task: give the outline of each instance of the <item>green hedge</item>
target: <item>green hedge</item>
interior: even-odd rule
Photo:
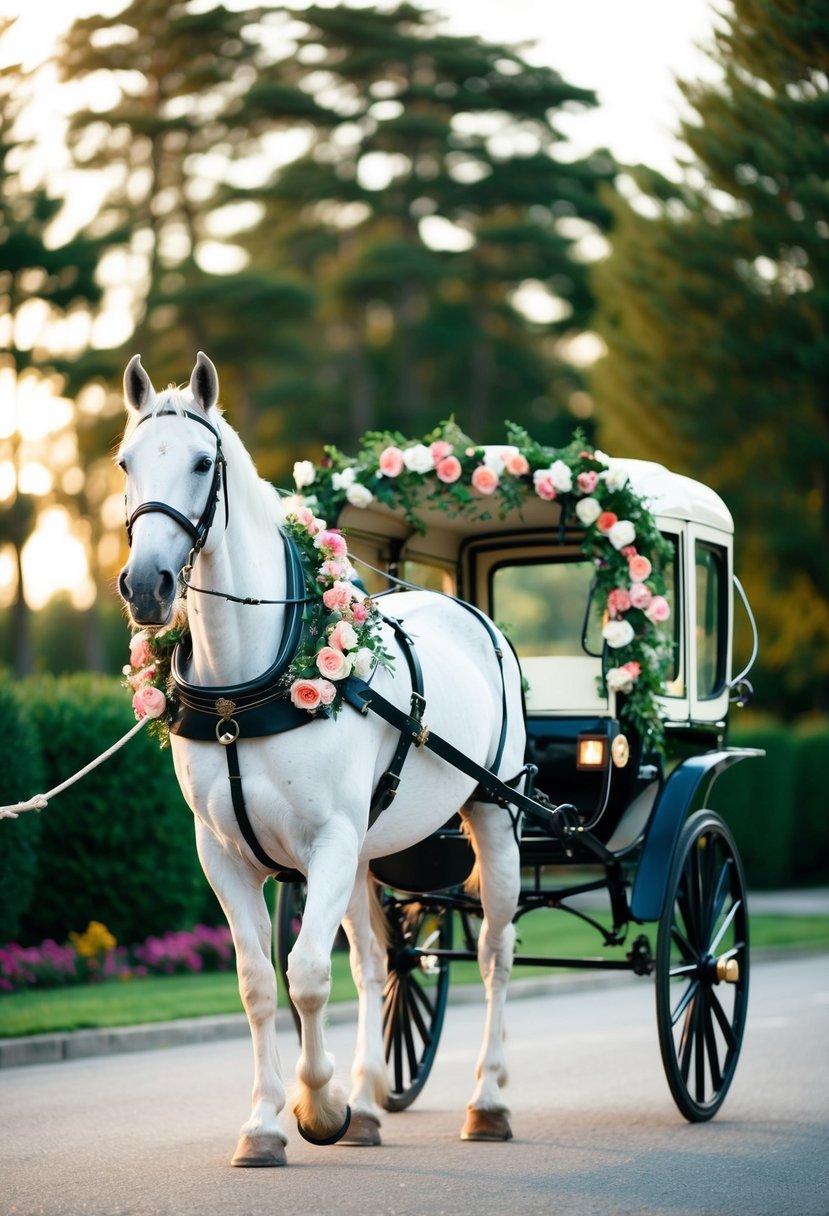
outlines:
[[[812,883],[829,879],[829,810],[827,806],[827,774],[829,770],[829,722],[820,720],[803,724],[794,734],[795,763],[796,769],[794,807],[795,825],[794,831],[793,874],[796,881]]]
[[[793,880],[793,861],[795,846],[794,792],[796,769],[796,753],[792,730],[780,724],[761,723],[734,728],[729,734],[729,745],[764,749],[765,758],[744,760],[725,771],[716,782],[709,800],[710,805],[722,815],[732,829],[744,865],[748,887],[769,888],[790,885]],[[798,847],[806,847],[802,836]]]
[[[29,798],[45,789],[43,761],[38,736],[27,710],[27,697],[11,682],[1,681],[0,686],[0,805],[10,805]],[[42,825],[42,818],[37,812],[24,812],[15,820],[0,820],[0,943],[10,942],[18,937],[21,925],[21,915],[30,905],[33,898]]]
[[[189,927],[199,919],[206,904],[205,884],[196,855],[192,815],[178,789],[169,751],[163,751],[143,732],[107,762],[54,799],[40,815],[41,836],[32,898],[20,914],[23,940],[33,944],[49,936],[64,942],[70,930],[83,931],[91,919],[104,922],[120,943],[131,944],[172,929]],[[45,772],[39,788],[49,789],[77,771],[127,731],[134,720],[126,691],[110,679],[79,675],[59,678],[45,677],[27,681],[26,704],[41,741]]]

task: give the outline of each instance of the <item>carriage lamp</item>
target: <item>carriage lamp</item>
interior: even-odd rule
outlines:
[[[605,735],[583,734],[578,736],[577,743],[577,769],[598,771],[607,768],[607,739]]]

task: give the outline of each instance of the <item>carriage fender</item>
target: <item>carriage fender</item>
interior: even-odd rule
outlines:
[[[717,778],[725,769],[742,760],[765,756],[764,750],[748,748],[727,748],[687,758],[674,769],[664,786],[652,813],[634,880],[631,899],[631,916],[636,923],[658,921],[662,916],[671,865],[683,824],[692,810],[706,805],[712,787]]]

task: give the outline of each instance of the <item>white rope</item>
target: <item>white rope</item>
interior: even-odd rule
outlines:
[[[153,719],[148,716],[136,722],[126,734],[103,753],[75,774],[44,794],[38,794],[25,801],[0,807],[0,819],[16,819],[19,813],[31,810],[40,811],[48,805],[49,800],[70,787],[113,755]]]

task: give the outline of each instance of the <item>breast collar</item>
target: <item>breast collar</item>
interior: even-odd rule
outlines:
[[[285,676],[297,652],[303,629],[303,603],[287,603],[284,629],[274,662],[261,676],[241,684],[224,687],[198,686],[187,681],[182,673],[192,654],[192,638],[188,632],[174,649],[171,664],[171,679],[174,687],[175,705],[169,731],[184,738],[228,742],[240,737],[257,738],[286,731],[312,722],[325,714],[319,710],[313,716],[295,706],[285,695]],[[302,600],[306,577],[300,553],[290,536],[282,532],[286,563],[286,600]]]

